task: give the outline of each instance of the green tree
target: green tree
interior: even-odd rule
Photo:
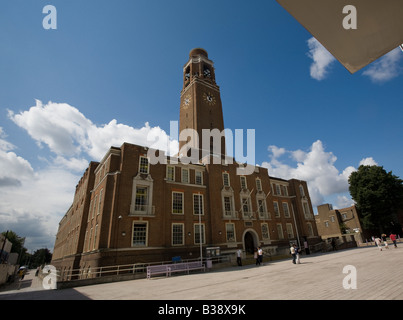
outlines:
[[[382,166],[365,166],[361,165],[358,170],[352,173],[349,178],[349,190],[353,200],[356,202],[357,207],[361,214],[361,221],[365,229],[377,230],[381,232],[387,232],[393,228],[397,223],[397,210],[402,207],[403,201],[403,181],[390,172],[386,172]]]
[[[43,249],[39,249],[34,252],[32,258],[32,265],[33,267],[37,267],[43,265],[51,263],[52,255],[49,250],[50,249],[44,248]]]
[[[7,236],[7,238],[12,244],[11,253],[18,253],[19,255],[19,262],[24,261],[27,250],[24,246],[25,242],[25,238],[18,236],[14,231],[10,230],[2,232],[2,235]]]

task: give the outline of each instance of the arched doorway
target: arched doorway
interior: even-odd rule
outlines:
[[[253,253],[255,249],[258,245],[258,240],[256,232],[253,230],[247,230],[244,234],[244,248],[246,253],[248,253],[253,254]]]

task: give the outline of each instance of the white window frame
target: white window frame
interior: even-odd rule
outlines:
[[[241,209],[243,217],[243,218],[247,217],[245,216],[246,214],[248,215],[247,218],[249,219],[251,218],[250,215],[254,216],[253,215],[252,206],[250,195],[246,195],[244,194],[240,196],[241,204]],[[246,212],[245,213],[244,206],[247,206],[248,211]]]
[[[154,211],[152,203],[153,203],[153,181],[149,174],[146,179],[141,178],[140,174],[133,178],[132,193],[132,198],[130,207],[130,211],[129,215],[152,216],[154,215]],[[145,210],[135,210],[139,208],[137,206],[136,208],[137,190],[138,187],[147,189],[147,193],[146,204],[143,205]]]
[[[281,216],[280,209],[278,203],[278,201],[273,201],[273,202],[275,217],[278,218]],[[276,209],[277,207],[277,211]]]
[[[200,200],[199,196],[201,197],[201,215],[204,215],[204,195],[202,194],[197,193],[193,193],[193,214],[195,215],[199,215],[199,213],[196,213],[196,203],[199,210],[200,210],[199,206],[200,202]],[[197,197],[197,203],[195,197]]]
[[[260,178],[256,178],[256,185],[257,191],[262,191],[262,185],[261,180]]]
[[[276,195],[281,195],[281,186],[279,184],[275,184],[276,190]]]
[[[294,234],[293,225],[290,223],[286,223],[286,229],[288,238],[291,239],[295,238]]]
[[[172,207],[171,205],[172,214],[180,215],[184,215],[184,192],[178,191],[172,191]],[[181,194],[182,210],[182,212],[178,213],[180,212],[174,212],[174,194]]]
[[[99,196],[98,207],[97,211],[97,215],[99,215],[101,210],[100,210],[102,202],[103,191],[103,187],[100,191]]]
[[[201,223],[201,225],[198,223],[194,223],[194,229],[193,227],[194,233],[194,243],[195,245],[199,245],[200,243],[200,236],[196,232],[196,228],[200,228],[201,226],[202,232],[202,244],[204,244],[206,243],[205,230],[205,224],[203,223]],[[197,236],[195,235],[197,234]]]
[[[135,212],[138,213],[148,212],[147,211],[149,203],[149,187],[147,186],[140,185],[136,185],[134,205],[135,207]],[[137,204],[137,200],[139,195],[138,190],[139,188],[145,190],[145,195],[144,200],[145,198],[144,204]]]
[[[171,245],[174,246],[182,246],[186,243],[184,243],[185,238],[184,234],[185,234],[184,230],[185,228],[184,223],[172,223],[171,230]],[[174,227],[178,227],[179,225],[181,228],[181,243],[174,243],[174,235],[175,237],[174,231]],[[175,238],[178,239],[180,238]]]
[[[237,214],[235,210],[235,208],[234,195],[232,190],[228,191],[224,190],[222,190],[222,202],[223,218],[228,219],[230,219],[237,218]],[[230,203],[230,211],[227,211],[225,205],[225,199],[226,197],[229,198]]]
[[[284,214],[285,219],[286,218],[290,218],[291,217],[290,214],[290,210],[287,202],[282,202],[282,206]]]
[[[149,159],[145,156],[140,156],[139,159],[139,173],[144,174],[149,174],[150,165],[149,163]],[[145,159],[147,161],[147,165],[145,166],[141,161]],[[147,169],[146,172],[143,171],[144,167]]]
[[[203,172],[199,170],[195,170],[195,184],[198,185],[203,185]],[[200,182],[198,182],[198,179],[200,179]]]
[[[181,168],[181,181],[182,183],[186,183],[186,184],[190,183],[189,169],[187,168]],[[183,173],[187,172],[186,173],[186,174]]]
[[[279,239],[280,240],[281,240],[285,239],[284,234],[283,228],[281,223],[277,223],[276,225],[278,233]]]
[[[270,240],[270,231],[268,223],[261,223],[261,227],[262,239],[265,240]],[[267,232],[264,231],[264,228],[266,228]]]
[[[132,228],[131,242],[131,246],[136,248],[139,247],[147,247],[148,245],[148,221],[133,221]],[[145,243],[143,244],[134,244],[134,231],[135,225],[145,225]]]
[[[94,232],[93,248],[93,250],[95,250],[97,238],[98,228],[98,224],[96,224]]]
[[[226,237],[226,241],[227,243],[231,243],[236,242],[236,233],[235,224],[233,223],[226,223],[225,225]],[[229,238],[229,233],[231,232],[233,233],[233,237],[231,238]],[[229,228],[227,228],[231,226],[232,226],[232,230],[229,230]]]
[[[175,166],[169,165],[167,165],[166,177],[167,181],[175,181]],[[170,169],[172,169],[172,180],[170,177]]]
[[[247,180],[245,176],[240,176],[240,181],[241,189],[247,189]]]
[[[231,183],[230,182],[230,178],[229,173],[225,172],[222,173],[223,185],[226,187],[230,187]],[[227,185],[225,182],[227,180]],[[226,180],[225,178],[226,176],[227,178]]]
[[[270,219],[270,216],[267,209],[267,205],[265,197],[261,196],[256,196],[257,210],[258,214],[260,219]],[[259,201],[263,202],[262,203],[262,205],[259,204]]]
[[[302,185],[299,185],[299,189],[301,197],[305,197],[305,191]]]

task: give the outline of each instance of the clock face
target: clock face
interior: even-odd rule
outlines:
[[[186,95],[183,100],[183,101],[182,105],[184,109],[187,109],[189,106],[191,101],[191,97],[190,95]]]
[[[206,93],[204,93],[203,96],[204,100],[210,105],[215,105],[216,101],[216,99],[212,93],[208,92]]]

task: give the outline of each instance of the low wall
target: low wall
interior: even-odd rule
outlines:
[[[0,285],[6,283],[10,275],[14,275],[15,274],[16,266],[14,265],[4,264],[0,264]]]

